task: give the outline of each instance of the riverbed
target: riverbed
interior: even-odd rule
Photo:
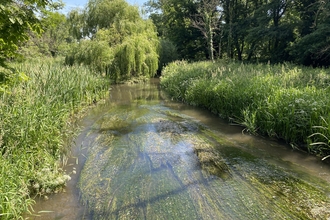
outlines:
[[[283,143],[262,137],[256,137],[243,132],[243,128],[225,121],[205,110],[173,101],[159,88],[159,81],[155,79],[149,83],[129,85],[113,85],[109,99],[92,110],[80,123],[81,131],[72,148],[72,157],[68,159],[65,169],[71,178],[64,192],[39,199],[34,207],[34,215],[28,219],[193,219],[330,219],[330,166],[318,158],[299,151]]]

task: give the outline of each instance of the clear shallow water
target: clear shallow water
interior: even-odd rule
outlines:
[[[29,217],[37,219],[325,219],[330,216],[329,196],[330,168],[317,158],[293,150],[288,147],[263,138],[258,138],[242,133],[242,128],[229,125],[207,111],[170,101],[158,88],[157,81],[149,84],[128,86],[124,85],[113,86],[109,100],[106,104],[94,109],[83,122],[85,129],[77,139],[73,149],[76,156],[69,161],[67,168],[69,174],[74,168],[77,173],[73,174],[65,193],[52,196],[46,201],[40,201],[34,208],[36,212],[49,211],[40,213],[41,217]]]

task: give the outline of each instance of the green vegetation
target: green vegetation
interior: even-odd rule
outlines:
[[[115,88],[127,93],[132,92],[132,96],[126,96],[135,104],[127,105],[120,99],[104,109],[92,126],[88,139],[90,143],[81,147],[86,148],[87,159],[80,176],[79,186],[81,190],[81,198],[90,214],[90,219],[228,219],[326,219],[329,215],[330,198],[326,195],[330,188],[328,182],[294,169],[295,166],[278,158],[273,160],[280,162],[284,166],[279,167],[260,155],[255,148],[249,150],[240,144],[236,144],[220,131],[216,131],[208,128],[186,115],[160,104],[158,99],[150,101],[148,97],[159,94],[157,88],[146,86],[142,89],[133,90],[132,88],[142,88],[143,84],[130,86],[123,85]],[[293,168],[288,170],[287,166]]]
[[[83,24],[78,31],[74,26],[72,29],[79,33],[76,34],[78,43],[73,46],[71,51],[66,55],[66,63],[71,64],[76,63],[88,65],[99,72],[108,74],[113,81],[120,82],[135,77],[139,77],[143,76],[149,78],[154,76],[158,67],[158,59],[159,41],[153,23],[149,20],[143,20],[140,16],[137,8],[129,5],[125,0],[114,0],[110,1],[102,0],[89,1],[88,5],[83,13],[73,11],[70,16],[74,20],[78,20]]]
[[[40,23],[35,14],[36,11],[40,10],[45,9],[49,2],[45,0],[28,0],[23,3],[19,1],[9,0],[5,0],[0,2],[0,66],[4,66],[8,58],[12,58],[18,56],[17,51],[21,43],[27,41],[28,37],[28,32],[33,31],[37,33],[41,33],[41,28]]]
[[[197,61],[216,58],[225,58],[255,62],[266,62],[277,63],[288,61],[309,66],[329,66],[330,48],[329,44],[330,16],[330,2],[319,0],[298,0],[294,1],[282,0],[218,0],[166,0],[149,0],[146,6],[150,16],[157,28],[159,36],[170,40],[177,46],[179,58],[181,59]]]
[[[283,139],[294,146],[308,149],[312,154],[326,155],[330,153],[329,141],[330,133],[330,102],[329,98],[330,92],[330,76],[325,70],[299,67],[288,64],[276,65],[255,65],[221,61],[215,63],[209,62],[198,62],[190,64],[184,61],[172,63],[165,68],[161,80],[161,84],[174,99],[181,100],[189,104],[204,107],[221,116],[244,126],[246,131]]]
[[[62,162],[65,157],[73,134],[73,119],[82,108],[99,100],[106,92],[111,79],[116,82],[129,80],[133,77],[149,78],[155,75],[158,68],[159,41],[154,26],[150,20],[142,19],[137,7],[131,6],[123,0],[114,0],[110,1],[100,0],[90,1],[85,9],[71,11],[67,17],[57,11],[64,7],[61,1],[52,3],[42,0],[34,0],[20,1],[6,0],[0,4],[0,141],[0,219],[20,219],[22,212],[27,211],[33,202],[32,196],[56,192],[64,186],[69,177],[61,170]],[[63,65],[62,56],[70,66]],[[53,57],[53,60],[48,60],[43,57]]]
[[[61,170],[63,156],[67,152],[73,133],[73,117],[82,107],[90,104],[104,96],[108,88],[108,80],[94,74],[84,67],[79,66],[67,67],[53,61],[31,61],[15,65],[18,72],[24,72],[26,77],[19,82],[13,82],[10,87],[6,87],[6,91],[0,93],[0,165],[1,169],[0,182],[0,219],[20,219],[22,212],[26,211],[33,203],[32,195],[40,195],[59,191],[70,177]]]
[[[224,58],[260,62],[280,63],[286,60],[310,66],[329,66],[330,49],[329,44],[329,1],[313,0],[285,1],[274,0],[268,1],[182,0],[150,1],[146,6],[151,19],[143,19],[137,7],[129,5],[125,0],[90,0],[84,9],[72,11],[66,16],[57,11],[63,7],[63,2],[40,0],[3,0],[0,4],[0,206],[0,219],[20,218],[20,214],[28,209],[33,202],[30,196],[54,192],[61,189],[69,177],[61,170],[61,160],[66,152],[72,132],[72,117],[83,107],[99,100],[106,91],[109,77],[115,83],[136,78],[150,78],[165,67],[161,82],[163,87],[176,99],[206,108],[244,126],[249,132],[283,139],[295,146],[305,147],[312,153],[325,156],[330,154],[330,125],[329,76],[325,70],[297,67],[287,64],[271,66],[267,65],[248,65],[223,61],[215,63],[201,62],[190,64],[186,62],[168,63],[181,58],[198,61],[208,59]],[[218,169],[209,169],[209,157],[219,158],[217,154],[197,150],[203,168],[218,174]],[[35,57],[65,57],[65,66],[55,60],[36,61]],[[17,64],[25,59],[29,61]]]
[[[8,67],[8,59],[22,59],[23,55],[31,57],[36,55],[38,53],[44,55],[56,55],[56,54],[66,41],[65,41],[68,36],[68,28],[66,27],[66,16],[55,11],[63,8],[64,4],[60,1],[34,0],[28,0],[24,1],[18,0],[3,0],[0,4],[0,67]],[[0,78],[3,73],[4,72],[0,72]]]
[[[36,34],[33,32],[29,32],[29,41],[26,42],[20,47],[19,52],[25,57],[31,58],[34,57],[46,56],[51,57],[49,56],[55,57],[59,55],[64,56],[66,52],[69,48],[69,43],[72,39],[69,34],[69,22],[66,17],[66,16],[62,14],[54,9],[49,10],[43,10],[40,14],[40,24],[44,31],[40,34]],[[61,7],[60,5],[57,7]]]

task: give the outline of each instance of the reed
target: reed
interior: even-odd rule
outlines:
[[[68,151],[73,133],[73,116],[80,112],[85,107],[105,96],[109,82],[100,76],[94,74],[82,66],[67,67],[51,60],[35,60],[16,65],[15,69],[20,72],[24,72],[27,77],[24,81],[17,82],[4,92],[0,93],[0,165],[1,169],[0,180],[0,219],[20,219],[23,212],[28,211],[33,203],[33,196],[60,191],[70,177],[61,170],[61,159]]]
[[[274,65],[256,64],[245,64],[236,62],[218,61],[214,63],[204,62],[188,63],[184,61],[171,63],[164,69],[161,79],[161,85],[174,99],[181,100],[189,104],[204,107],[224,118],[228,119],[244,126],[248,131],[285,140],[292,145],[309,151],[314,154],[325,155],[330,153],[330,145],[316,144],[322,142],[328,143],[330,135],[330,129],[320,129],[320,126],[328,128],[323,119],[329,119],[330,105],[329,97],[330,93],[330,76],[325,69],[316,69],[285,64]],[[312,135],[321,131],[322,135]]]

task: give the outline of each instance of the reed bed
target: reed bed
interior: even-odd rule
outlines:
[[[306,150],[316,155],[325,156],[330,154],[330,83],[329,69],[316,69],[285,64],[274,65],[258,64],[247,64],[225,61],[188,63],[184,61],[171,63],[164,69],[161,79],[161,85],[169,94],[174,99],[183,101],[191,105],[200,106],[208,109],[221,117],[245,126],[244,130],[255,134],[259,134],[284,140],[293,146]]]
[[[61,159],[68,151],[73,133],[73,116],[80,112],[83,108],[104,97],[109,86],[107,80],[90,72],[87,68],[79,66],[67,67],[58,62],[48,60],[17,63],[15,67],[19,72],[24,72],[27,77],[23,81],[17,82],[4,92],[0,92],[0,173],[0,219],[22,219],[22,213],[28,211],[34,203],[33,196],[59,192],[70,177],[61,168]]]

